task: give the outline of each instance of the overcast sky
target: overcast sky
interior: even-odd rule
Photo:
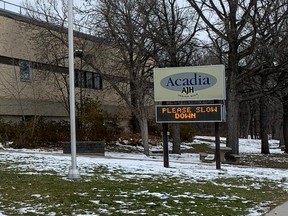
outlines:
[[[16,5],[20,5],[24,2],[26,1],[24,0],[0,0],[0,7],[3,8],[3,2],[8,2]],[[186,0],[177,0],[179,1],[179,5],[181,6],[184,5],[184,1],[186,4]],[[84,1],[82,0],[74,0],[74,3]],[[34,0],[28,0],[28,2],[34,2]]]
[[[7,2],[18,5],[21,5],[21,2],[23,2],[23,0],[4,0],[1,2],[0,0],[1,4],[1,8],[2,7],[3,1]]]
[[[0,0],[0,4],[1,8],[3,8],[3,4],[5,4],[2,2],[6,2],[16,5],[20,5],[20,6],[24,3],[22,2],[26,2],[26,0]],[[10,7],[16,8],[16,6],[11,6],[13,5],[6,4],[6,8],[7,6],[10,10],[11,9]],[[74,0],[74,3],[84,1],[82,0]],[[35,1],[33,0],[27,0],[27,1],[32,3],[33,2]]]

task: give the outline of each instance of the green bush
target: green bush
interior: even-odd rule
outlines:
[[[162,124],[157,123],[156,124],[155,119],[151,119],[153,120],[148,120],[148,127],[149,135],[158,136],[160,136],[161,138],[162,130]]]
[[[62,147],[62,143],[70,140],[70,124],[66,121],[48,121],[36,116],[20,122],[6,122],[0,121],[0,142],[2,143],[13,142],[13,147],[17,148]],[[100,108],[100,102],[89,99],[85,99],[81,108],[81,115],[78,115],[76,119],[77,133],[76,138],[79,141],[96,141],[101,140],[110,141],[114,139],[116,134],[120,133],[120,130],[117,124],[117,117],[113,116],[108,118],[108,114],[104,112]]]
[[[26,148],[47,147],[59,147],[62,141],[69,140],[70,135],[69,124],[65,121],[45,121],[41,118],[36,118],[36,117],[29,120],[18,122],[0,122],[0,127],[1,141],[2,143],[13,142],[13,147],[18,148]]]
[[[192,142],[194,138],[195,134],[195,130],[192,124],[184,123],[186,124],[181,124],[180,127],[180,138],[182,142]]]
[[[100,108],[101,106],[100,102],[96,100],[89,99],[85,99],[80,109],[80,113],[77,117],[77,140],[86,141],[93,141],[104,140],[109,141],[114,138],[115,134],[119,133],[119,128],[117,124],[117,117],[113,116],[113,117],[110,116]]]

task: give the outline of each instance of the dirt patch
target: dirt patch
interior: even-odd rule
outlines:
[[[288,154],[284,153],[280,154],[270,154],[266,155],[254,154],[243,154],[242,153],[240,162],[242,165],[255,166],[271,168],[275,168],[288,169]]]

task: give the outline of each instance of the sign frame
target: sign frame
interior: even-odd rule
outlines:
[[[208,65],[206,66],[176,67],[154,68],[154,101],[158,102],[165,101],[190,101],[213,100],[225,100],[226,98],[225,65]]]
[[[156,123],[206,123],[221,122],[225,122],[225,106],[222,104],[216,103],[218,104],[197,104],[179,105],[156,105],[155,107],[156,119]],[[212,113],[217,114],[217,119],[209,119],[197,120],[197,117],[195,118],[196,120],[189,119],[187,120],[172,120],[170,119],[166,120],[162,118],[161,119],[161,117],[158,111],[162,108],[169,108],[167,109],[177,108],[181,109],[182,108],[195,108],[195,109],[199,107],[211,107],[213,106],[219,108],[219,113],[217,110],[217,113],[213,112],[205,112],[200,112],[197,114],[202,113],[199,115],[204,115],[206,116]],[[170,113],[167,113],[166,116],[171,117],[171,110]],[[177,114],[177,112],[172,112],[175,114]],[[166,114],[162,114],[162,117],[164,115]],[[191,113],[189,114],[193,114],[195,113]]]

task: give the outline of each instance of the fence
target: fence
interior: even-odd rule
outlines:
[[[51,20],[51,24],[57,25],[57,23],[62,26],[61,24],[64,22],[64,25],[67,29],[68,25],[68,21],[66,21],[62,19],[45,14],[38,11],[33,10],[29,8],[25,7],[12,3],[8,2],[4,0],[0,0],[0,9],[3,9],[10,12],[18,14],[24,16],[36,19],[42,21],[47,22],[47,20]],[[92,35],[96,32],[94,30],[85,26],[74,23],[74,30],[83,33],[90,35]]]

